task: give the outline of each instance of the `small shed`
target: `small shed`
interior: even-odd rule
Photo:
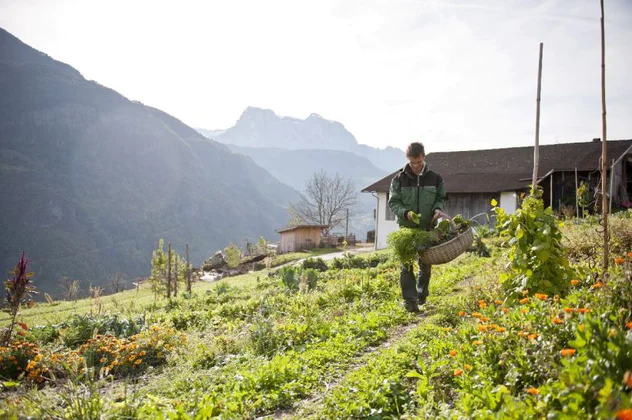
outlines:
[[[303,249],[310,249],[320,246],[321,230],[327,227],[322,225],[298,225],[281,229],[277,231],[281,236],[279,253],[285,253],[299,251]]]

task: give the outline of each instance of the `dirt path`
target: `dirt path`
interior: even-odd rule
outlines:
[[[430,306],[427,311],[423,311],[409,323],[397,325],[390,330],[389,337],[379,345],[374,347],[368,347],[362,352],[358,354],[358,360],[343,369],[340,369],[325,382],[325,388],[301,400],[296,402],[292,408],[278,411],[274,413],[259,417],[258,419],[274,420],[281,419],[300,419],[307,418],[317,412],[321,405],[326,394],[336,387],[348,376],[367,365],[368,361],[378,355],[386,349],[398,343],[412,331],[422,323],[427,316],[435,312]],[[460,281],[453,289],[453,294],[459,294],[463,292],[472,285],[474,278],[470,276]]]
[[[299,419],[306,418],[317,411],[326,394],[332,389],[336,388],[342,380],[357,370],[365,366],[371,358],[398,342],[415,328],[420,325],[423,320],[428,314],[422,312],[408,324],[401,324],[391,329],[388,339],[377,346],[373,347],[368,347],[362,352],[357,355],[358,359],[355,363],[350,364],[346,368],[337,370],[335,374],[328,378],[325,384],[325,388],[314,394],[301,400],[296,402],[293,408],[288,409],[275,412],[275,413],[260,417],[257,419],[290,419],[294,418]]]

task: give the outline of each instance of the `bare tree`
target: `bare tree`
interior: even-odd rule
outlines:
[[[303,194],[300,201],[296,204],[291,206],[290,215],[300,220],[304,223],[323,225],[328,227],[322,229],[323,235],[328,235],[331,230],[344,222],[347,216],[347,209],[352,215],[357,197],[357,191],[350,179],[344,179],[338,174],[331,175],[323,171],[319,173],[315,173],[307,183]]]
[[[72,301],[75,297],[76,298],[80,288],[80,280],[73,279],[67,276],[61,276],[58,281],[59,286],[60,286],[66,300]]]
[[[123,273],[117,272],[112,274],[109,277],[110,285],[113,293],[117,293],[123,290],[125,285],[127,282]]]

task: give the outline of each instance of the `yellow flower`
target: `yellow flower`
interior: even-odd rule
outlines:
[[[539,389],[537,388],[531,387],[527,389],[527,393],[531,394],[532,395],[539,395],[540,393]]]
[[[483,344],[483,341],[481,340],[476,340],[471,343],[475,346],[477,346]]]
[[[473,317],[478,318],[482,317],[483,316],[482,314],[477,312],[473,312],[472,315]]]
[[[464,366],[465,370],[470,371],[472,370],[472,366],[469,364],[465,364]]]
[[[504,332],[507,330],[504,327],[496,326],[496,328],[495,328],[497,332]]]
[[[500,305],[504,302],[501,300],[496,300],[493,302],[497,305]]]
[[[524,304],[528,303],[530,299],[527,297],[526,297],[522,299],[521,298],[519,302],[522,304]]]
[[[485,309],[487,306],[487,304],[485,300],[479,300],[478,303],[479,308],[481,309]]]
[[[457,369],[455,370],[454,371],[454,376],[458,376],[457,377],[462,375],[463,374],[463,370],[461,369]]]
[[[528,309],[527,308],[523,308],[519,311],[523,314],[524,314],[528,313]]]
[[[137,359],[134,364],[134,365],[138,365],[142,363],[142,359]]]

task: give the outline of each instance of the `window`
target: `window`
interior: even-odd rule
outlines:
[[[395,215],[391,210],[388,204],[389,196],[390,198],[390,194],[391,193],[387,192],[386,197],[386,201],[385,205],[386,209],[385,214],[385,220],[392,221],[396,220],[395,219]]]

